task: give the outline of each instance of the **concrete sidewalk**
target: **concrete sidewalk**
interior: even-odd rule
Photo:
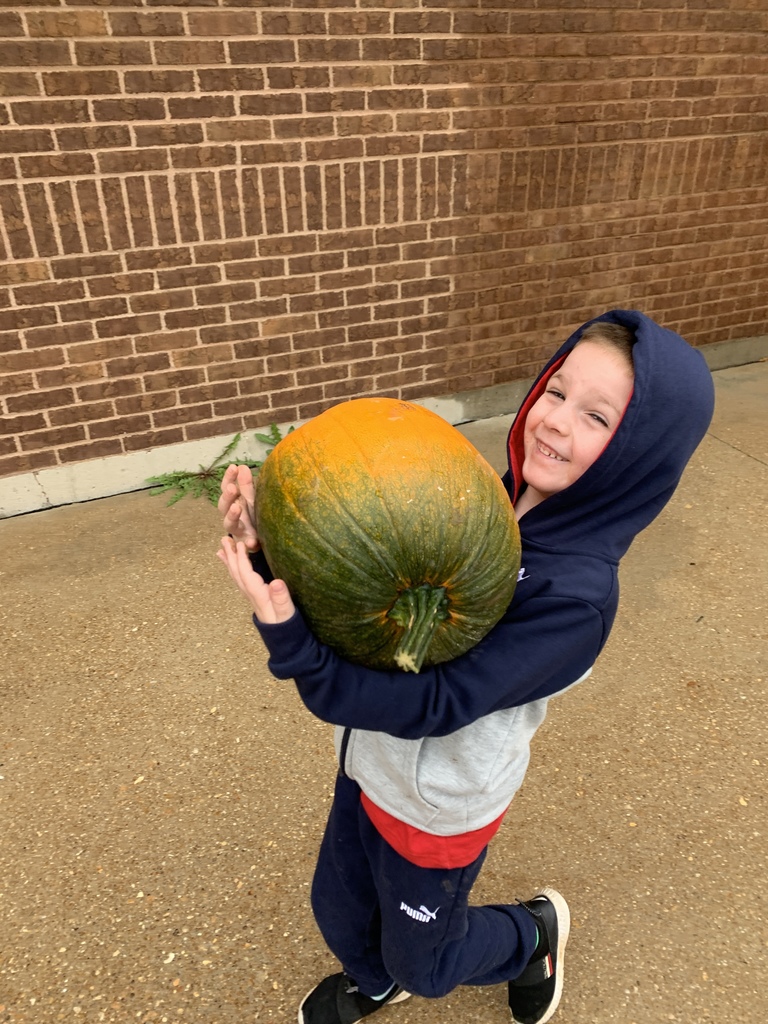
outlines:
[[[0,745],[0,1023],[5,1024],[293,1021],[302,995],[335,966],[314,926],[308,904],[309,882],[335,773],[330,727],[310,717],[290,684],[273,680],[247,613],[214,557],[220,527],[213,507],[189,499],[172,508],[145,491],[0,521],[3,634]],[[763,1023],[768,979],[766,768],[766,581],[768,577],[768,362],[716,371],[717,416],[668,510],[635,544],[622,566],[623,601],[613,635],[590,681],[556,701],[535,742],[529,776],[494,843],[475,895],[479,902],[529,897],[541,884],[556,884],[572,904],[573,930],[560,1024]],[[402,1024],[490,1024],[509,1020],[503,990],[462,988],[438,1003],[416,998],[381,1015]],[[461,428],[500,469],[508,416]]]

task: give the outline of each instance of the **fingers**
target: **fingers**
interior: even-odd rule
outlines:
[[[223,520],[224,528],[228,534],[236,534],[242,513],[240,502],[235,499],[226,511],[224,511]]]
[[[255,488],[253,474],[250,468],[244,465],[237,466],[236,480],[240,491],[248,504],[252,507],[255,499]]]
[[[248,466],[233,464],[226,469],[221,482],[221,495],[216,506],[222,516],[224,530],[238,540],[243,540],[249,550],[253,552],[259,549],[259,542],[254,523],[254,512],[255,490],[252,473]]]
[[[248,523],[255,524],[255,488],[253,474],[249,467],[245,466],[239,466],[237,473],[237,484],[239,492],[245,507],[243,511],[247,514]]]
[[[273,603],[270,588],[259,574],[253,570],[246,547],[241,541],[236,544],[236,557],[237,569],[241,582],[241,590],[248,599],[258,619],[265,623],[275,623],[279,621]]]
[[[281,623],[289,620],[293,615],[295,610],[295,606],[287,586],[283,580],[277,579],[268,584],[276,623]]]
[[[222,537],[218,556],[225,564],[231,578],[243,595],[248,601],[259,620],[266,623],[271,623],[275,621],[269,589],[260,575],[253,570],[245,545],[241,541],[236,543],[229,537]]]
[[[245,545],[241,542],[236,543],[229,537],[222,537],[217,557],[225,564],[231,578],[251,606],[259,621],[270,624],[285,622],[294,614],[295,607],[286,584],[280,580],[274,580],[268,586],[261,576],[253,570]]]

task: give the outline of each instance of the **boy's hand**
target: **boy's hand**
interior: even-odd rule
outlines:
[[[234,464],[227,467],[221,485],[221,496],[217,506],[223,518],[223,528],[236,541],[242,541],[249,552],[256,552],[260,546],[255,526],[255,491],[252,472],[247,466]]]
[[[235,543],[230,537],[226,536],[221,539],[221,546],[216,556],[225,564],[230,576],[249,603],[259,621],[266,624],[275,624],[287,621],[294,615],[295,607],[286,584],[281,580],[274,580],[267,585],[263,579],[252,567],[245,545],[242,541]]]

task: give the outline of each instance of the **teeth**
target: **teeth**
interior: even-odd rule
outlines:
[[[539,450],[542,454],[557,461],[567,461],[539,441],[538,443]]]

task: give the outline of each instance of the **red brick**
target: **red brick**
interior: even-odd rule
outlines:
[[[68,254],[83,252],[85,249],[84,240],[81,234],[78,220],[76,204],[69,181],[58,181],[50,184],[50,191],[53,207],[55,211],[63,253]]]
[[[39,96],[41,91],[36,75],[31,72],[0,72],[0,96]]]
[[[56,465],[56,453],[49,451],[39,451],[21,455],[14,455],[7,458],[0,458],[0,477],[25,472],[30,472]]]
[[[7,252],[1,235],[0,238],[0,260],[7,260],[11,254],[19,258],[31,257],[33,253],[27,226],[27,221],[19,187],[15,182],[0,186],[0,221],[4,224],[6,235],[10,244],[11,252]]]
[[[255,119],[214,122],[206,125],[206,138],[213,142],[230,142],[243,141],[266,140],[272,138],[272,129],[271,122],[265,118],[253,118]]]
[[[71,100],[47,100],[11,103],[11,108],[15,123],[23,126],[40,125],[47,125],[59,123],[67,124],[88,121],[90,117],[88,101],[80,99]]]
[[[205,423],[187,425],[184,429],[184,437],[188,440],[193,440],[216,436],[241,431],[245,428],[242,417],[231,417],[233,418],[219,419]]]
[[[165,290],[146,294],[132,295],[129,300],[131,311],[135,313],[153,312],[190,307],[194,305],[194,296],[191,288],[178,291]]]
[[[200,339],[202,344],[229,342],[246,341],[249,355],[253,354],[259,344],[259,321],[241,321],[236,323],[208,327],[200,329]],[[238,359],[242,355],[241,346],[235,344],[235,355]]]
[[[168,103],[169,114],[172,118],[187,119],[199,119],[232,117],[235,113],[235,105],[233,96],[204,96],[200,97],[169,98]]]
[[[55,323],[57,318],[55,308],[34,306],[26,308],[4,310],[0,311],[0,330],[5,331],[32,328]]]
[[[102,121],[114,121],[118,122],[131,121],[163,120],[166,116],[165,100],[160,98],[130,98],[98,100],[93,101],[94,119]]]
[[[184,431],[180,428],[176,427],[163,430],[153,430],[148,433],[142,433],[126,436],[123,440],[123,444],[126,451],[136,451],[180,442],[184,440]]]
[[[171,200],[167,178],[162,175],[148,177],[148,182],[150,193],[150,201],[157,243],[163,246],[176,244],[177,237],[173,206]]]
[[[195,288],[195,301],[201,306],[216,304],[226,304],[245,301],[255,298],[256,294],[256,287],[254,283],[247,281],[233,284],[229,283]]]
[[[41,412],[34,414],[25,414],[14,416],[4,416],[0,417],[0,435],[12,435],[21,434],[35,430],[44,429],[48,425],[44,416]]]
[[[107,40],[94,43],[86,42],[75,42],[76,63],[81,66],[93,66],[97,67],[142,65],[153,64],[150,43],[133,41],[129,42]],[[43,63],[70,63],[66,61],[47,61]]]
[[[345,257],[343,252],[331,252],[321,254],[313,253],[309,255],[296,257],[288,260],[288,273],[292,275],[299,275],[337,270],[345,266]],[[282,262],[274,261],[269,261],[274,267],[267,276],[285,273]]]
[[[188,174],[176,174],[173,179],[171,184],[174,207],[178,220],[180,239],[185,242],[195,242],[200,238],[192,175]]]
[[[157,428],[167,427],[187,423],[197,423],[203,420],[211,418],[213,411],[212,403],[199,403],[194,405],[187,405],[165,410],[155,411],[151,414],[153,425]]]
[[[200,68],[197,73],[200,90],[204,93],[231,93],[264,89],[264,73],[261,68],[253,67],[218,67],[214,68]]]
[[[155,36],[167,37],[185,34],[183,16],[176,12],[153,12],[109,12],[109,21],[113,36],[117,37],[134,36],[140,37]]]
[[[126,126],[118,125],[94,125],[85,127],[75,128],[57,129],[56,136],[59,146],[63,150],[100,150],[106,148],[113,148],[130,146],[131,142],[130,130]]]
[[[69,178],[92,174],[95,170],[93,156],[89,153],[81,153],[77,152],[42,156],[21,156],[19,162],[22,175],[28,178],[53,177],[64,177]]]
[[[227,319],[227,309],[222,306],[168,312],[164,316],[165,327],[170,330],[200,327],[213,324],[224,323]]]
[[[239,100],[240,114],[249,116],[270,117],[293,114],[301,114],[304,109],[304,101],[301,95],[295,92],[281,93],[259,93],[252,95],[242,95]],[[315,112],[311,107],[311,98],[316,94],[309,94],[306,98],[308,112]],[[321,109],[325,111],[331,110],[330,105]]]
[[[231,41],[228,46],[231,64],[258,65],[277,63],[295,63],[296,59],[295,43],[290,40],[251,40],[247,41]],[[211,63],[211,61],[203,61],[200,63]]]
[[[88,436],[93,439],[99,439],[113,437],[121,437],[125,435],[142,433],[151,429],[151,417],[147,414],[116,417],[106,420],[88,423]]]
[[[56,427],[76,423],[86,423],[95,419],[103,419],[114,416],[115,410],[112,402],[97,402],[88,404],[81,404],[51,411],[49,415],[51,426]]]
[[[115,411],[119,416],[130,415],[143,412],[152,412],[158,409],[171,407],[176,405],[178,396],[176,392],[168,392],[164,394],[155,393],[151,395],[139,394],[116,398],[114,403]]]
[[[49,409],[54,407],[71,405],[74,400],[74,394],[71,388],[62,388],[57,390],[41,391],[35,391],[7,397],[6,404],[9,413],[15,413]]]
[[[161,270],[167,268],[186,266],[192,262],[192,253],[190,249],[185,247],[166,248],[144,252],[135,252],[127,253],[125,257],[126,265],[129,271],[153,269]]]
[[[256,245],[254,239],[234,240],[218,244],[204,244],[196,246],[194,250],[195,263],[202,264],[233,261],[253,258],[256,254]]]
[[[110,358],[116,358],[131,355],[133,351],[132,339],[128,338],[116,339],[85,342],[81,344],[69,345],[67,352],[69,362],[73,364],[92,363]]]
[[[18,330],[13,330],[0,333],[0,352],[5,353],[16,351],[22,347],[21,335]],[[4,365],[7,369],[6,361],[4,358]]]
[[[267,79],[270,88],[275,90],[292,88],[304,90],[329,88],[331,84],[330,70],[326,67],[295,66],[289,67],[276,67],[272,66],[266,69]],[[342,69],[338,69],[336,73],[340,74]],[[254,88],[247,85],[243,88]]]
[[[80,462],[88,459],[103,458],[123,454],[123,448],[119,439],[109,439],[111,440],[90,441],[82,445],[78,444],[58,449],[59,461],[64,464],[71,462]]]
[[[119,255],[90,255],[82,257],[54,260],[51,265],[53,272],[54,278],[59,279],[78,277],[95,277],[101,275],[120,273],[123,269]]]
[[[14,67],[28,68],[32,67],[66,65],[71,65],[69,45],[66,40],[45,41],[36,41],[0,41],[0,67],[6,69]]]
[[[125,91],[130,94],[143,93],[154,93],[193,92],[195,88],[194,71],[182,71],[166,69],[160,70],[124,71]]]
[[[60,302],[83,298],[86,289],[81,281],[64,281],[62,282],[53,282],[39,283],[15,287],[13,291],[15,302],[18,306],[54,304]]]
[[[163,270],[158,272],[158,283],[160,288],[178,288],[218,282],[221,276],[221,270],[215,266],[189,266],[171,270]]]
[[[206,369],[206,375],[209,381],[215,383],[230,381],[234,378],[240,380],[244,377],[263,373],[264,367],[262,359],[243,359],[233,362],[211,363]]]
[[[62,321],[67,322],[83,321],[108,316],[121,316],[128,311],[127,300],[122,297],[108,297],[104,298],[86,300],[79,302],[72,302],[60,305],[60,312]]]
[[[216,41],[187,40],[187,41],[156,42],[155,47],[156,62],[160,65],[191,65],[196,66],[208,64],[221,64],[226,62],[226,55],[223,43]]]
[[[367,58],[362,57],[360,41],[355,39],[298,39],[298,57],[300,61],[322,63],[352,62]]]
[[[24,26],[20,13],[0,11],[0,37],[6,38],[24,36],[25,34]]]
[[[205,382],[205,372],[200,366],[181,370],[166,371],[159,373],[150,373],[144,377],[145,390],[149,393],[194,386]]]
[[[199,367],[208,366],[214,362],[230,364],[232,356],[232,345],[223,345],[199,345],[194,348],[180,348],[172,353],[172,363],[174,367]]]
[[[68,345],[81,341],[90,341],[93,336],[93,324],[57,324],[53,327],[44,327],[25,331],[25,336],[28,348],[36,348],[63,345]]]
[[[256,11],[212,11],[195,13],[190,12],[188,16],[190,35],[195,36],[211,36],[219,38],[229,36],[245,36],[249,35],[258,36],[260,32],[259,17]]]
[[[67,39],[74,37],[93,36],[105,36],[108,32],[105,16],[101,11],[41,11],[27,13],[26,18],[29,35],[33,37],[59,37]]]
[[[161,318],[154,314],[140,314],[142,315],[122,317],[115,319],[97,320],[96,325],[97,336],[101,338],[116,338],[120,336],[155,332],[161,328]]]
[[[24,184],[24,192],[27,209],[38,255],[43,256],[58,255],[59,249],[56,235],[53,224],[53,215],[45,185],[36,182]],[[17,294],[17,304],[26,304],[19,299]],[[20,291],[19,294],[24,295],[29,293]]]
[[[393,39],[381,38],[362,39],[361,58],[363,62],[372,62],[377,61],[398,63],[404,61],[417,61],[421,59],[422,45],[418,38],[398,37]],[[428,43],[424,42],[424,49],[426,53]]]
[[[198,168],[236,165],[237,161],[237,149],[233,146],[218,146],[199,145],[180,148],[174,148],[171,152],[171,163],[174,168]],[[238,230],[235,234],[241,234]]]
[[[84,95],[97,95],[112,94],[120,92],[120,81],[117,71],[64,71],[62,72],[47,72],[42,75],[44,88],[46,96],[61,97],[68,97]]]

